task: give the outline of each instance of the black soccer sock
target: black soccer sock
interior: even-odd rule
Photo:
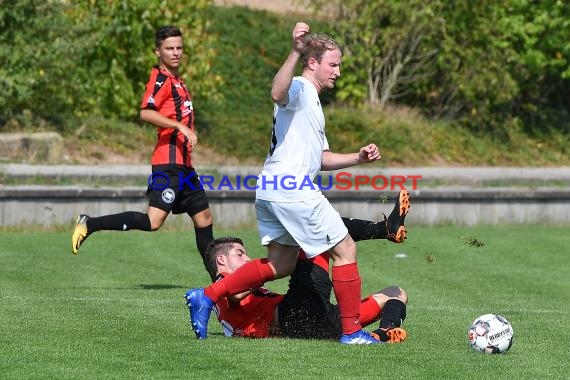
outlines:
[[[347,228],[350,235],[355,242],[364,240],[379,239],[386,239],[388,235],[387,226],[384,221],[379,222],[375,222],[364,220],[352,218],[347,218],[343,217],[342,219],[344,223]]]
[[[213,224],[206,227],[194,227],[195,232],[196,244],[200,254],[203,259],[205,256],[206,250],[209,243],[214,240],[213,233]]]
[[[406,317],[406,304],[400,300],[396,299],[389,299],[385,304],[380,315],[380,329],[387,329],[395,327],[400,327]]]
[[[206,264],[205,260],[205,256],[206,250],[210,242],[214,241],[213,232],[213,225],[210,225],[206,227],[194,227],[195,232],[196,244],[199,252],[201,256],[205,267],[208,271],[208,266]],[[209,270],[208,272],[213,282],[216,276],[216,273],[212,273]]]
[[[126,212],[115,214],[98,217],[94,217],[87,220],[87,229],[89,234],[101,230],[110,230],[123,231],[134,230],[151,231],[151,225],[149,216],[147,214],[133,211]]]

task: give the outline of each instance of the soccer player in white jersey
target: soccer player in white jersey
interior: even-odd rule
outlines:
[[[338,43],[328,36],[321,34],[309,34],[309,25],[301,22],[294,26],[292,50],[273,80],[271,95],[275,104],[274,121],[270,150],[257,184],[256,197],[256,210],[261,241],[269,249],[267,258],[253,260],[241,267],[232,274],[204,289],[200,288],[190,289],[185,295],[189,309],[192,327],[198,339],[205,339],[207,335],[207,326],[212,307],[219,299],[257,287],[268,281],[287,276],[294,270],[300,245],[309,258],[328,251],[333,260],[332,277],[333,287],[339,307],[343,333],[339,342],[346,344],[371,344],[379,341],[362,329],[359,320],[361,281],[356,264],[356,246],[349,234],[340,216],[312,181],[320,170],[335,170],[363,163],[373,162],[381,158],[376,144],[365,145],[358,152],[345,154],[330,152],[325,133],[325,121],[319,97],[321,90],[333,88],[339,75],[343,52]],[[295,67],[300,59],[302,63],[302,76],[294,77]],[[394,240],[398,242],[405,240],[405,230],[398,232]]]

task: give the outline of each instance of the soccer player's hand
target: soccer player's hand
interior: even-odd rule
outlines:
[[[304,37],[309,33],[310,29],[308,24],[302,22],[298,22],[295,26],[292,34],[293,38],[293,50],[294,50],[300,53],[303,49],[305,45],[305,41]]]
[[[377,146],[374,144],[369,144],[369,145],[362,147],[359,152],[359,162],[362,163],[368,163],[376,161],[382,158],[379,150]]]
[[[183,125],[179,127],[179,131],[187,138],[189,144],[193,147],[197,145],[198,139],[196,134],[189,128]]]

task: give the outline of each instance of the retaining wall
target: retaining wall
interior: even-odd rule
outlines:
[[[570,225],[570,189],[545,188],[541,189],[489,188],[446,188],[410,191],[412,203],[411,212],[406,220],[407,224],[422,225],[434,225],[448,223],[463,225],[518,223],[531,223],[561,225]],[[87,188],[71,186],[26,186],[0,186],[0,226],[12,226],[30,223],[44,225],[72,223],[80,212],[96,216],[131,210],[146,211],[147,201],[142,188]],[[331,191],[324,192],[331,202],[343,216],[377,220],[382,218],[382,212],[388,214],[393,206],[393,200],[397,192],[382,192],[369,190],[353,191]],[[207,191],[217,227],[228,228],[255,226],[254,191]],[[186,223],[188,217],[184,215],[167,219],[167,223]]]

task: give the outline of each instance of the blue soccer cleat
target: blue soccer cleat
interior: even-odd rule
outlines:
[[[361,329],[361,330],[351,334],[344,334],[340,339],[340,344],[350,344],[354,345],[359,344],[357,345],[364,344],[378,344],[383,343],[375,338],[369,333]]]
[[[214,302],[204,294],[204,288],[194,288],[186,292],[184,296],[186,300],[186,303],[189,309],[191,327],[198,339],[207,339],[207,328],[210,315],[214,305]]]

